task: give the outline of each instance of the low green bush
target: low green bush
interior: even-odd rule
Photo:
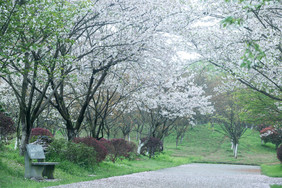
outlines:
[[[73,162],[66,160],[65,161],[61,161],[59,164],[56,168],[58,167],[59,168],[63,171],[71,175],[75,176],[84,177],[88,175],[87,171],[85,170],[89,170],[92,168],[88,167],[85,167],[81,168],[81,166],[77,164],[74,164]]]
[[[67,160],[76,164],[83,167],[93,166],[97,164],[96,155],[96,154],[95,150],[91,147],[87,146],[83,143],[79,143],[69,142],[63,139],[59,139],[53,141],[48,148],[46,154],[46,159],[52,161],[63,161]]]

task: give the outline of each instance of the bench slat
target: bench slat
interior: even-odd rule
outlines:
[[[37,165],[40,166],[38,165],[42,166],[53,165],[57,165],[60,163],[56,162],[33,162],[32,165]]]

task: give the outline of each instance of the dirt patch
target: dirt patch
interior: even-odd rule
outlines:
[[[232,171],[237,171],[244,172],[257,173],[261,173],[261,170],[259,169],[232,169]]]

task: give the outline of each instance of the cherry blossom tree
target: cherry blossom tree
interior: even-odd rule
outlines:
[[[123,65],[113,67],[109,72],[108,76],[98,90],[91,101],[87,109],[86,116],[87,126],[90,131],[92,137],[99,139],[104,136],[104,134],[106,131],[109,138],[110,132],[110,127],[114,125],[122,114],[124,110],[120,109],[119,104],[121,103],[125,103],[124,100],[132,93],[131,88],[128,84],[126,70],[128,69],[123,66],[128,66],[125,64],[121,64]]]
[[[137,109],[147,112],[150,121],[149,136],[157,137],[157,138],[162,139],[171,131],[177,118],[187,116],[191,116],[195,115],[197,111],[203,114],[212,112],[212,108],[209,99],[210,97],[204,95],[204,91],[201,86],[196,86],[193,81],[194,76],[192,71],[190,71],[176,55],[176,51],[169,47],[165,48],[162,48],[162,52],[157,50],[148,52],[147,57],[144,64],[140,65],[139,69],[142,73],[136,78],[141,86],[141,89],[137,92],[133,94],[132,99]],[[154,44],[156,50],[158,46],[165,46],[166,40],[170,39],[170,36],[165,34],[162,39],[162,45]],[[156,40],[157,43],[160,40]]]
[[[187,33],[186,37],[191,39],[191,45],[198,54],[199,59],[210,63],[229,73],[241,83],[256,91],[261,93],[277,101],[281,101],[281,53],[281,16],[279,12],[282,9],[280,1],[252,1],[247,0],[239,2],[233,1],[228,2],[220,1],[204,1],[201,9],[203,17],[192,24],[192,29],[194,26],[194,31]]]
[[[72,58],[67,57],[63,58],[59,55],[61,50],[59,43],[63,41],[67,43],[71,43],[71,41],[63,40],[67,38],[62,36],[68,29],[67,25],[71,25],[71,17],[82,11],[83,5],[75,4],[69,4],[62,1],[43,2],[36,0],[31,1],[8,1],[1,3],[4,12],[3,16],[5,21],[1,23],[2,32],[1,35],[1,65],[2,67],[0,77],[7,83],[13,91],[17,101],[20,110],[19,115],[22,131],[22,138],[20,151],[22,155],[29,140],[31,130],[35,121],[48,104],[52,97],[54,92],[50,91],[50,82],[55,76],[58,69],[57,65]],[[50,74],[45,74],[47,69]],[[60,82],[54,87],[57,88]]]
[[[149,1],[140,2],[126,1],[107,1],[103,2],[97,1],[93,7],[93,11],[88,12],[83,19],[88,21],[82,21],[77,23],[70,33],[76,38],[75,43],[69,46],[66,45],[64,49],[61,53],[65,53],[65,57],[70,51],[70,55],[75,57],[75,64],[68,65],[67,62],[61,66],[61,70],[59,74],[59,79],[64,81],[56,91],[57,80],[52,79],[51,84],[54,91],[55,100],[51,103],[59,112],[65,121],[69,140],[76,136],[82,125],[87,108],[96,93],[105,80],[108,75],[109,70],[115,65],[127,62],[137,62],[140,55],[147,46],[152,36],[164,18],[170,15],[171,7],[164,1],[158,1],[164,6],[160,8],[157,4]],[[78,110],[74,113],[71,109],[75,103],[71,102],[70,98],[75,98],[75,90],[79,90],[83,92],[80,99],[80,107],[76,106]],[[84,83],[87,88],[70,86],[74,83]],[[83,73],[83,77],[79,76]]]

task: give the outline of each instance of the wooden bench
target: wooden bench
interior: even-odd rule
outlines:
[[[59,164],[56,162],[44,162],[45,157],[43,149],[41,145],[27,144],[26,148],[25,157],[25,178],[31,178],[40,179],[44,179],[44,176],[47,176],[48,179],[54,179],[53,172],[54,174],[55,165]],[[34,162],[35,159],[38,162]]]

